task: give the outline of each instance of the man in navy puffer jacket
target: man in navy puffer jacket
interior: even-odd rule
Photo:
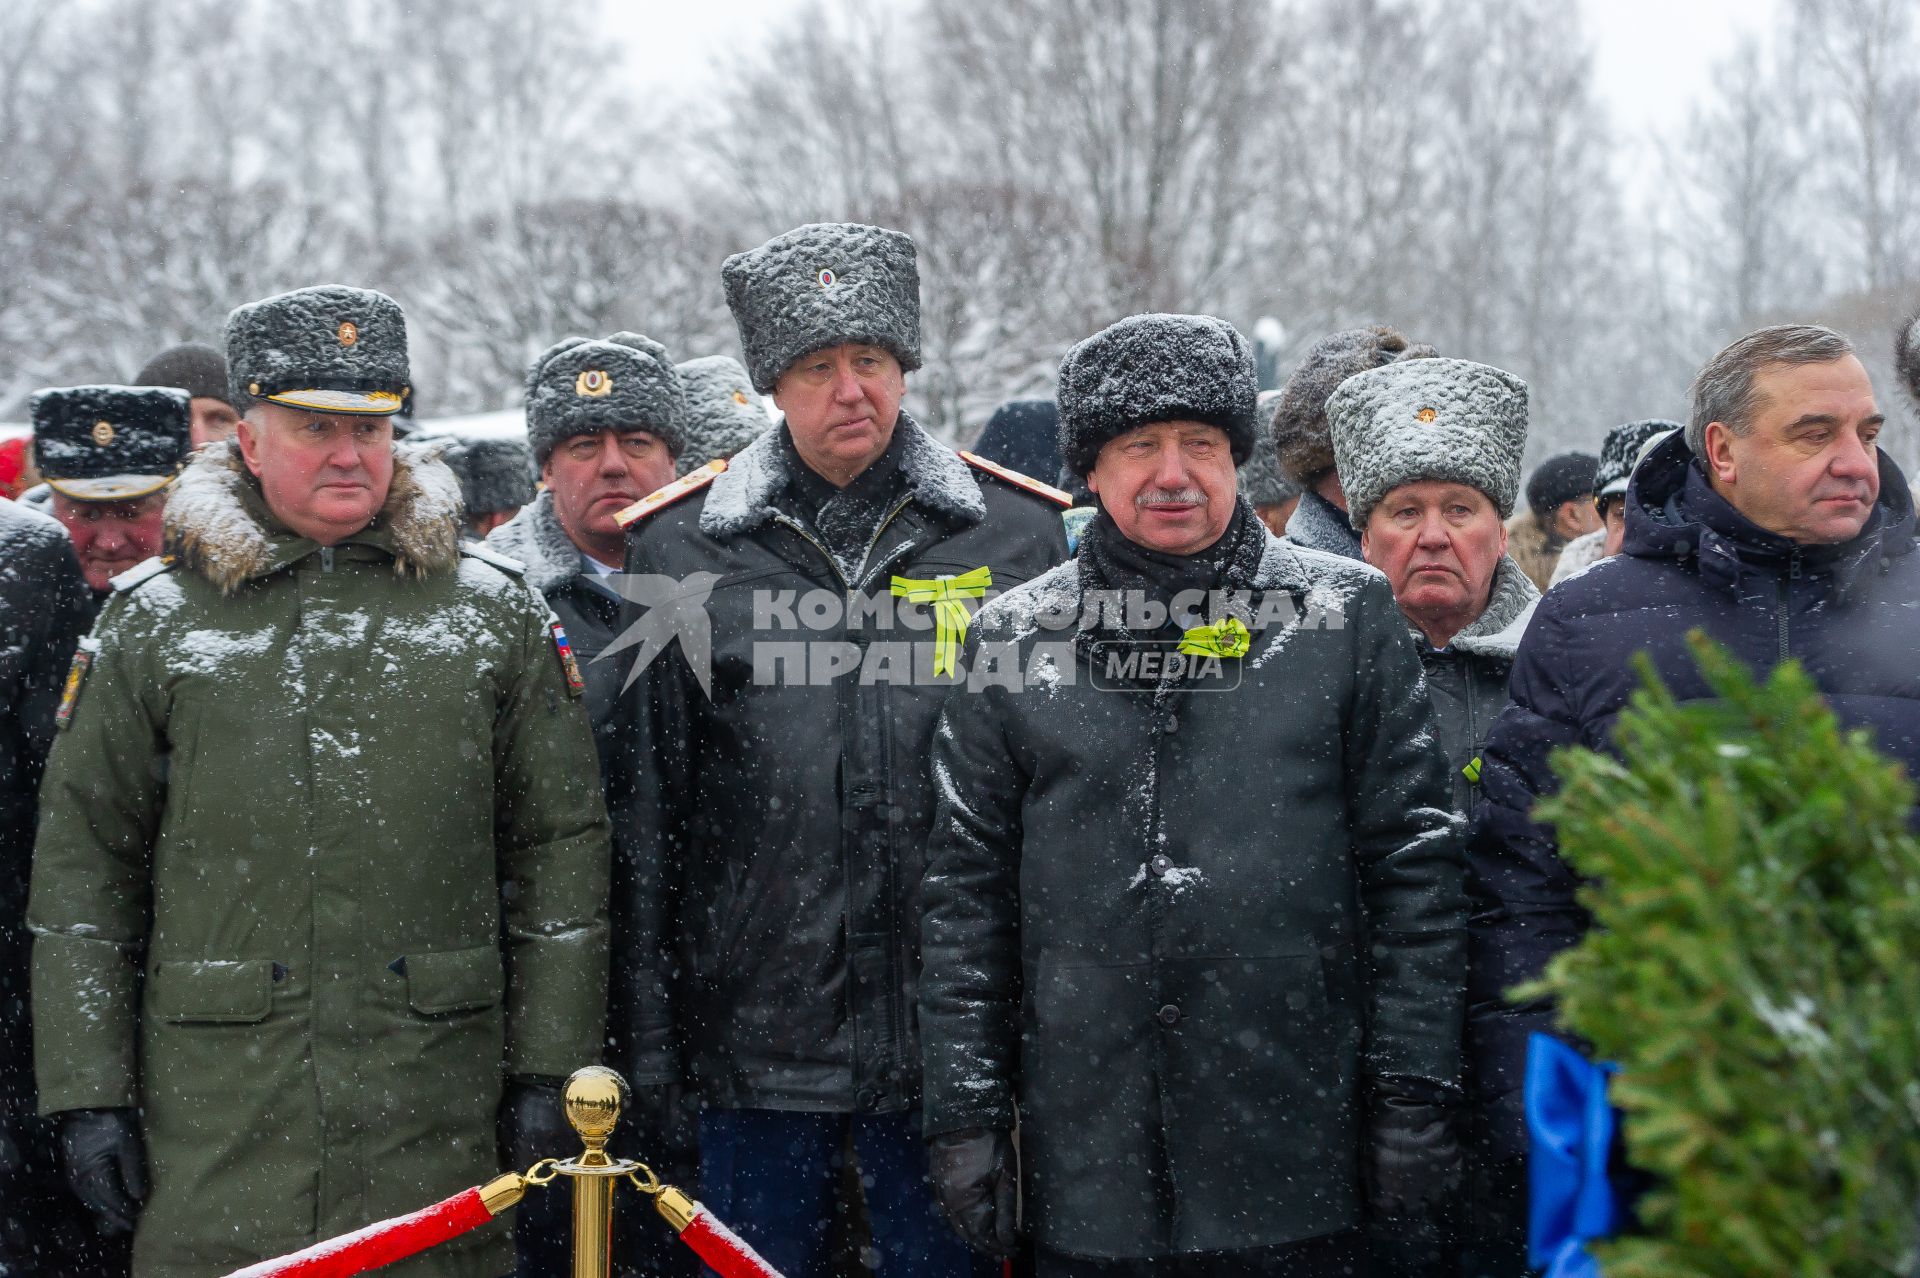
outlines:
[[[1624,551],[1557,586],[1543,598],[1516,656],[1508,706],[1492,730],[1482,760],[1482,795],[1469,852],[1472,904],[1468,1042],[1477,1165],[1475,1211],[1503,1218],[1512,1246],[1524,1251],[1524,1124],[1520,1096],[1527,1035],[1554,1025],[1550,1005],[1507,1003],[1503,991],[1538,974],[1553,955],[1577,942],[1589,921],[1574,897],[1580,878],[1559,856],[1554,832],[1529,817],[1537,800],[1557,788],[1548,757],[1561,744],[1611,750],[1614,722],[1638,683],[1632,656],[1642,650],[1681,700],[1709,695],[1685,641],[1696,627],[1762,674],[1789,657],[1801,662],[1846,725],[1872,728],[1878,747],[1920,777],[1920,559],[1914,552],[1915,510],[1906,479],[1875,443],[1883,421],[1867,374],[1844,337],[1822,327],[1780,326],[1747,335],[1714,358],[1695,380],[1691,421],[1642,460],[1629,483]]]

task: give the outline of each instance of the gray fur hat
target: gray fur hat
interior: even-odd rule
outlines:
[[[1059,408],[1061,449],[1068,467],[1080,477],[1089,474],[1102,446],[1123,433],[1149,423],[1174,420],[1200,421],[1217,426],[1227,434],[1236,466],[1246,461],[1254,444],[1257,380],[1251,347],[1233,325],[1212,316],[1156,313],[1130,316],[1077,343],[1062,360],[1056,397]]]
[[[1895,361],[1896,371],[1916,403],[1920,405],[1920,314],[1906,321],[1896,342]]]
[[[1680,422],[1663,419],[1645,419],[1615,426],[1608,433],[1603,443],[1594,475],[1592,491],[1597,504],[1607,497],[1625,493],[1631,473],[1646,445],[1652,438],[1684,429]]]
[[[1239,468],[1238,490],[1255,506],[1278,505],[1299,495],[1301,488],[1281,473],[1278,454],[1268,433],[1257,430],[1252,450],[1246,461]],[[1270,421],[1281,392],[1277,390],[1266,390],[1258,394],[1255,423]]]
[[[1310,347],[1281,389],[1270,424],[1283,475],[1302,487],[1310,487],[1320,476],[1337,467],[1326,408],[1329,398],[1346,379],[1360,372],[1409,359],[1435,357],[1433,347],[1413,343],[1393,329],[1381,325],[1340,331],[1322,338]]]
[[[441,454],[441,458],[454,472],[459,482],[464,509],[471,515],[514,509],[528,504],[535,495],[533,478],[535,469],[529,444],[517,439],[476,439],[456,438]]]
[[[211,398],[232,404],[226,361],[221,353],[208,346],[189,342],[170,347],[155,355],[136,375],[133,385],[145,387],[171,387],[185,390],[191,398]]]
[[[685,361],[677,365],[686,399],[686,445],[676,458],[677,474],[683,475],[718,458],[731,457],[772,425],[762,399],[755,391],[743,364],[729,356],[708,356]]]
[[[686,447],[686,400],[680,377],[664,345],[641,335],[622,331],[600,341],[573,336],[561,340],[533,360],[526,377],[527,433],[536,468],[543,468],[555,447],[569,438],[609,430],[645,430],[657,435],[677,459]]]
[[[919,285],[914,240],[900,232],[857,223],[815,223],[779,235],[759,247],[727,258],[721,269],[728,304],[736,323],[755,390],[770,395],[780,375],[799,357],[836,345],[865,342],[891,351],[906,372],[921,367]]]
[[[403,311],[390,297],[374,291],[335,284],[299,289],[241,306],[230,313],[224,329],[231,405],[243,413],[259,399],[324,413],[389,416],[398,412],[411,391],[406,323]]]
[[[190,452],[190,398],[183,389],[94,385],[40,390],[30,400],[35,465],[53,491],[79,501],[126,501],[159,491],[173,481]]]
[[[1351,376],[1333,393],[1326,406],[1334,452],[1353,528],[1363,530],[1374,507],[1395,487],[1422,479],[1465,483],[1487,494],[1503,521],[1511,515],[1517,499],[1528,424],[1527,384],[1503,370],[1470,361],[1435,357],[1387,365]]]

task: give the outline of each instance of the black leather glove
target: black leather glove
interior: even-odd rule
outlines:
[[[61,1115],[60,1136],[66,1177],[72,1191],[95,1216],[104,1232],[110,1235],[132,1233],[148,1191],[147,1171],[142,1139],[134,1109],[128,1108],[70,1110]]]
[[[1011,1133],[997,1129],[967,1129],[938,1135],[929,1139],[929,1174],[940,1209],[950,1225],[973,1248],[995,1258],[1012,1258],[1017,1247],[1017,1168]]]
[[[576,1156],[582,1151],[580,1138],[566,1121],[562,1107],[562,1084],[541,1079],[519,1078],[508,1081],[498,1116],[499,1144],[507,1166],[515,1171],[524,1172],[543,1158],[563,1159]]]
[[[1457,1199],[1462,1179],[1462,1159],[1449,1108],[1436,1104],[1389,1096],[1377,1098],[1372,1108],[1368,1152],[1368,1192],[1370,1213],[1377,1217],[1425,1216]]]

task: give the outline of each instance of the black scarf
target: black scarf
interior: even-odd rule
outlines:
[[[840,565],[849,582],[857,580],[867,552],[878,533],[881,522],[907,493],[909,485],[901,461],[903,432],[897,424],[885,452],[843,488],[836,486],[805,464],[783,424],[780,440],[789,475],[786,494],[792,513],[817,534]]]
[[[1146,548],[1126,538],[1104,507],[1084,532],[1078,553],[1088,585],[1099,590],[1139,593],[1171,609],[1173,599],[1184,591],[1249,590],[1265,544],[1265,528],[1244,498],[1236,498],[1234,513],[1225,531],[1214,543],[1190,555],[1177,555]],[[1179,628],[1170,616],[1154,633],[1178,632]]]

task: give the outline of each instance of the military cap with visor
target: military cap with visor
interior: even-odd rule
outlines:
[[[53,491],[78,501],[103,502],[132,500],[160,491],[173,481],[190,452],[191,407],[187,392],[174,388],[94,385],[42,390],[32,397],[30,406],[36,466]]]
[[[243,411],[259,400],[326,414],[389,416],[399,413],[411,389],[405,315],[394,299],[375,291],[338,285],[325,285],[300,289],[241,306],[231,313],[226,324],[227,361],[234,405]]]

